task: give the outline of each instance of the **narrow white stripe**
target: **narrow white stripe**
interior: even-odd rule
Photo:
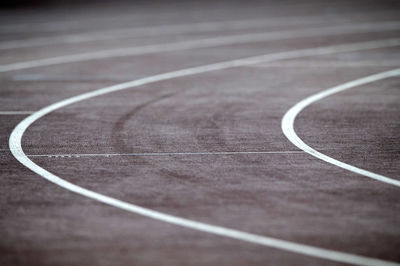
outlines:
[[[373,75],[352,81],[346,83],[323,91],[313,95],[301,101],[288,110],[282,120],[281,126],[284,134],[294,145],[315,157],[342,168],[367,177],[383,182],[400,187],[400,180],[394,179],[368,171],[345,163],[332,158],[315,150],[306,144],[299,138],[294,129],[294,122],[298,114],[305,108],[313,103],[331,95],[362,85],[384,79],[400,75],[400,69],[393,70]]]
[[[299,38],[334,35],[340,35],[348,33],[361,32],[379,32],[383,30],[392,30],[400,28],[400,22],[386,22],[384,23],[367,23],[342,26],[338,26],[318,28],[314,28],[302,30],[279,31],[266,33],[246,34],[187,41],[168,44],[163,44],[149,45],[138,47],[133,47],[92,52],[70,55],[20,62],[0,66],[0,72],[5,72],[43,66],[47,66],[68,63],[124,56],[141,55],[163,52],[179,51],[191,49],[213,47],[223,46],[233,44],[240,44],[271,40]]]
[[[17,40],[6,41],[0,43],[0,50],[33,47],[63,43],[79,43],[104,40],[113,40],[118,39],[118,40],[135,37],[154,36],[158,36],[174,34],[213,32],[227,30],[239,30],[261,28],[265,29],[265,27],[291,25],[308,25],[316,22],[312,20],[313,19],[301,17],[303,20],[292,18],[289,20],[275,20],[267,19],[245,20],[214,22],[206,22],[187,24],[153,26],[137,28],[131,28],[117,29],[78,34],[72,34],[56,36]],[[317,18],[323,19],[319,15]]]
[[[286,154],[301,153],[305,153],[302,151],[238,151],[234,152],[160,152],[138,153],[112,153],[90,154],[31,154],[26,156],[31,157],[101,157],[122,156],[165,156],[184,155],[182,156],[189,155],[226,155],[249,154]]]
[[[2,33],[13,32],[27,32],[31,33],[40,31],[44,32],[57,31],[63,31],[74,28],[80,29],[82,23],[88,22],[92,23],[93,19],[88,20],[58,21],[46,22],[42,22],[22,23],[7,25],[0,25],[0,30]],[[194,27],[203,24],[210,27],[214,26],[218,26],[219,23],[223,24],[228,23],[242,23],[264,21],[276,25],[287,24],[289,20],[293,23],[297,22],[303,25],[303,21],[312,21],[312,19],[319,19],[315,21],[317,23],[326,20],[326,16],[295,16],[283,19],[280,17],[274,17],[266,19],[247,19],[231,21],[199,22],[187,25]],[[101,18],[102,23],[109,21],[111,23],[115,23],[116,19],[123,22],[122,25],[131,25],[136,23],[130,19],[132,19],[132,14],[122,16],[119,14],[118,16],[110,18]],[[171,27],[180,27],[185,26],[180,24],[171,24],[169,25],[153,25],[145,27],[135,28],[133,30],[157,30],[161,31],[163,29],[167,30]],[[110,30],[96,32],[107,34],[105,33],[115,31],[112,29]]]
[[[363,67],[387,67],[385,66],[396,67],[400,65],[399,60],[395,60],[391,61],[385,60],[387,61],[327,61],[306,61],[302,62],[296,61],[281,62],[260,64],[254,65],[252,67],[266,68],[267,67],[285,67],[283,68],[292,67],[296,68],[301,67],[311,68],[320,67],[358,67],[356,68]]]
[[[35,22],[21,22],[14,24],[0,24],[0,31],[3,33],[22,33],[63,31],[73,29],[81,29],[81,23],[93,23],[94,19],[86,20],[75,20],[61,21],[57,19],[57,21],[45,22],[33,21]],[[332,21],[332,17],[328,16],[324,15],[313,16],[309,15],[305,16],[294,16],[281,18],[283,16],[275,17],[270,17],[266,21],[268,25],[276,25],[280,26],[285,25],[290,25],[293,23],[297,23],[297,25],[305,25],[312,22],[316,23],[320,23],[324,22],[329,23],[337,23],[338,17],[336,15]],[[368,17],[368,14],[375,16],[381,14],[390,17],[392,13],[397,15],[396,10],[389,10],[381,11],[375,10],[372,12],[368,12],[364,10],[360,13],[343,13],[344,17],[340,17],[341,21],[351,22],[348,16],[362,18]],[[117,21],[123,22],[122,25],[132,25],[132,12],[128,15],[123,15],[119,14],[115,17],[108,17],[100,19],[103,24],[106,20],[113,23]],[[225,21],[203,22],[195,23],[191,25],[211,23],[232,23],[241,22],[245,23],[249,21],[261,21],[265,20],[261,18],[259,19],[246,19],[235,21]],[[144,28],[154,28],[156,29],[163,26],[154,25]],[[178,25],[168,25],[167,27],[180,26]],[[143,28],[135,28],[138,29],[145,29]],[[10,22],[13,19],[9,19]],[[107,31],[103,31],[105,34]]]
[[[121,82],[123,81],[127,81],[132,79],[132,75],[78,75],[80,74],[74,75],[63,74],[57,75],[51,74],[47,75],[41,74],[17,74],[10,77],[14,81],[117,81]]]
[[[400,265],[396,263],[368,257],[341,252],[305,245],[270,237],[257,235],[235,230],[198,222],[162,213],[135,205],[85,189],[60,178],[39,166],[29,159],[23,151],[21,142],[23,134],[32,123],[44,116],[56,110],[75,103],[91,98],[113,92],[136,87],[143,85],[181,77],[214,71],[264,62],[268,62],[287,59],[342,52],[346,52],[396,46],[400,44],[399,39],[395,40],[390,40],[371,42],[308,49],[285,52],[229,61],[170,72],[108,87],[91,92],[82,94],[50,105],[38,111],[21,121],[11,133],[9,141],[9,147],[14,157],[25,166],[44,178],[66,189],[95,200],[135,213],[155,219],[189,228],[201,231],[245,241],[305,255],[331,260],[338,262],[347,263],[358,265]]]
[[[0,111],[0,115],[18,115],[31,114],[35,112],[33,111]]]

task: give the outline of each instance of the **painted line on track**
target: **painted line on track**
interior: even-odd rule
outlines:
[[[0,115],[25,115],[34,113],[34,111],[0,111]]]
[[[184,155],[182,156],[191,155],[236,155],[267,154],[293,154],[298,153],[303,155],[304,151],[233,151],[231,152],[159,152],[137,153],[110,153],[88,154],[28,154],[27,157],[52,157],[61,158],[65,157],[69,158],[74,157],[103,157],[124,156],[179,156]]]
[[[174,34],[199,33],[220,31],[227,30],[245,30],[270,27],[271,26],[281,26],[306,25],[315,24],[314,18],[322,19],[324,17],[316,16],[310,19],[307,17],[296,17],[298,18],[292,17],[290,19],[280,20],[262,19],[206,22],[186,24],[178,24],[155,26],[151,26],[136,28],[130,28],[115,29],[86,33],[34,38],[28,39],[22,39],[0,42],[0,50],[4,50],[20,48],[40,47],[41,46],[65,43],[81,43],[94,41],[124,39],[136,37],[159,36]]]
[[[222,62],[179,70],[156,75],[100,89],[79,95],[57,102],[42,109],[29,116],[20,122],[11,133],[9,141],[9,147],[13,155],[18,161],[31,170],[49,181],[68,190],[84,196],[121,209],[161,221],[200,231],[261,245],[309,256],[344,263],[359,265],[400,265],[397,263],[359,255],[325,249],[266,236],[257,235],[241,231],[199,222],[163,213],[126,202],[80,187],[61,178],[41,167],[27,157],[22,148],[22,136],[29,126],[42,117],[58,109],[95,97],[122,90],[134,88],[147,84],[210,72],[255,64],[263,62],[267,62],[336,53],[357,51],[388,47],[400,46],[400,39],[385,40],[315,48],[304,49],[264,55]]]
[[[85,20],[67,20],[61,21],[58,16],[56,21],[40,21],[22,22],[11,24],[4,24],[0,25],[0,32],[5,33],[22,33],[43,32],[53,32],[66,30],[81,29],[83,24],[93,24],[96,20],[91,19]],[[268,23],[279,26],[293,20],[294,23],[301,24],[305,21],[307,23],[309,19],[316,19],[315,23],[325,22],[328,23],[334,23],[338,21],[335,17],[332,21],[332,17],[325,14],[322,16],[319,15],[315,16],[310,15],[306,16],[296,16],[284,17],[282,20],[282,16],[272,17],[268,18]],[[381,15],[392,16],[393,14],[397,15],[397,10],[375,10],[371,12],[364,10],[361,12],[345,12],[340,14],[348,17],[340,17],[342,21],[349,21],[349,16],[359,18],[363,18],[369,15]],[[128,15],[123,15],[119,14],[116,16],[101,18],[101,22],[107,21],[111,23],[118,21],[124,25],[135,23],[135,21],[129,21],[132,17],[132,12]],[[261,21],[265,15],[258,19],[256,18],[249,19],[243,18],[242,20],[232,21],[197,22],[192,24],[192,25],[208,23],[223,23],[255,21]],[[148,27],[148,29],[162,27],[158,25],[152,25]],[[171,24],[167,26],[178,26],[181,24]]]
[[[365,77],[342,84],[323,91],[313,95],[299,102],[286,112],[282,119],[281,124],[282,130],[285,135],[294,145],[315,157],[349,171],[389,184],[400,187],[400,180],[394,179],[368,171],[345,163],[330,157],[310,147],[299,138],[294,129],[294,123],[297,116],[303,109],[315,102],[332,95],[352,88],[384,79],[400,75],[400,68]]]
[[[82,75],[78,74],[74,75],[62,74],[57,75],[51,74],[48,75],[44,74],[17,74],[11,76],[11,81],[18,81],[22,82],[27,81],[39,81],[60,82],[71,81],[78,82],[82,81],[83,82],[90,81],[88,82],[97,81],[109,81],[120,82],[132,80],[132,75]]]
[[[311,68],[322,67],[332,68],[333,67],[342,67],[340,68],[349,67],[358,67],[356,68],[363,67],[396,67],[400,66],[400,62],[398,60],[374,61],[329,61],[330,62],[325,61],[306,61],[302,62],[297,61],[297,62],[292,61],[288,62],[281,62],[271,63],[259,64],[252,66],[256,68],[275,67],[282,67],[286,68],[291,67]]]
[[[20,33],[45,32],[49,32],[65,30],[80,29],[82,28],[82,24],[92,24],[98,19],[89,19],[79,20],[73,19],[75,20],[60,21],[59,16],[56,21],[51,21],[22,22],[14,24],[10,24],[0,25],[0,31],[4,33],[14,32]],[[283,20],[281,16],[268,18],[268,21],[277,25],[283,24],[289,20],[293,20],[294,22],[299,21],[300,23],[304,20],[308,20],[310,17],[313,18],[314,16],[301,16],[285,17]],[[133,15],[130,11],[130,15],[123,15],[119,14],[116,16],[101,18],[101,22],[109,22],[106,24],[114,23],[119,20],[123,25],[127,25],[131,23],[135,23],[135,21],[125,21],[128,19],[132,19]],[[225,21],[221,21],[207,22],[202,22],[192,23],[192,27],[197,24],[216,23],[226,23],[237,22],[235,21]],[[153,28],[160,28],[164,26],[152,25],[147,27],[141,27],[142,29],[146,29],[150,30]],[[262,15],[262,18],[258,19],[248,19],[238,20],[243,22],[249,21],[264,20]],[[387,14],[387,11],[376,11],[372,14]],[[171,24],[166,27],[179,26],[183,24]],[[327,18],[324,16],[316,16],[314,18],[322,19]],[[145,18],[149,18],[148,17],[140,12]],[[163,16],[163,20],[168,17]],[[182,12],[177,10],[174,12]],[[193,14],[198,12],[194,12]]]
[[[6,72],[31,68],[36,67],[48,66],[68,63],[79,62],[116,57],[139,55],[144,55],[154,53],[180,51],[192,49],[216,47],[237,44],[241,44],[268,41],[299,38],[327,36],[366,32],[370,33],[375,32],[387,31],[400,29],[400,22],[396,21],[394,22],[372,23],[365,23],[342,26],[337,26],[314,28],[303,30],[275,31],[273,32],[235,35],[186,41],[167,44],[161,44],[106,50],[47,58],[13,63],[5,65],[0,65],[0,72]]]

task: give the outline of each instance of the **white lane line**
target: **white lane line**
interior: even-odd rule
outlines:
[[[0,111],[0,115],[22,115],[31,114],[35,112],[33,111]]]
[[[368,171],[345,163],[337,160],[317,151],[306,144],[299,138],[294,129],[294,123],[297,116],[302,110],[313,103],[331,95],[362,85],[384,79],[400,75],[400,68],[393,70],[384,72],[348,82],[323,91],[313,95],[299,102],[286,112],[281,122],[282,131],[285,135],[294,145],[313,156],[329,163],[358,174],[383,182],[400,187],[400,180],[394,179]]]
[[[29,32],[29,33],[41,31],[42,32],[46,32],[59,31],[66,30],[72,26],[81,29],[81,22],[77,21],[71,21],[69,22],[64,22],[60,23],[55,22],[33,23],[37,25],[32,25],[32,23],[23,23],[11,25],[0,25],[0,32],[5,33],[20,33]],[[288,21],[272,18],[267,20],[261,19],[248,19],[229,21],[231,20],[223,21],[201,22],[189,23],[191,24],[185,24],[194,27],[203,25],[207,27],[218,27],[221,22],[221,24],[240,23],[257,23],[257,21],[264,21],[270,23],[274,25],[281,25],[278,23],[284,23]],[[169,24],[167,25],[155,25],[133,28],[112,29],[101,31],[90,31],[96,34],[104,34],[111,33],[115,31],[132,29],[130,30],[146,31],[144,30],[154,31],[154,30],[158,31],[162,34],[162,29],[167,30],[167,32],[170,28],[181,27],[185,26],[181,24]],[[304,20],[308,21],[309,17],[305,16],[292,17],[293,22],[297,19],[301,24]],[[70,34],[66,36],[86,36],[85,32],[80,34]],[[314,18],[322,20],[326,17],[322,16],[316,16],[310,18]],[[121,25],[131,25],[132,21],[127,21]],[[63,35],[58,35],[60,36],[55,36],[55,38],[61,37]],[[106,19],[102,18],[103,24]],[[36,29],[35,29],[31,26],[36,26]],[[132,18],[132,14],[128,16]],[[110,22],[115,22],[114,19]],[[315,22],[321,22],[320,20]],[[31,40],[30,38],[25,40]],[[93,30],[91,29],[85,29],[88,30]]]
[[[301,151],[234,151],[232,152],[160,152],[138,153],[110,153],[88,154],[28,154],[27,157],[52,157],[61,158],[65,157],[69,158],[74,157],[102,157],[123,156],[167,156],[184,155],[182,156],[191,155],[224,155],[257,154],[289,154],[299,153],[301,154],[305,152]]]
[[[335,59],[339,61],[308,61],[300,62],[302,61],[290,62],[281,62],[271,63],[259,64],[252,66],[256,68],[277,67],[285,67],[283,68],[292,67],[305,67],[309,68],[322,67],[342,67],[340,68],[347,67],[387,67],[396,67],[400,66],[399,60],[372,61],[368,60],[346,62],[348,61],[340,61],[339,59]],[[330,60],[335,60],[334,58]]]
[[[0,24],[0,33],[21,33],[44,32],[49,32],[62,31],[74,29],[81,29],[83,24],[92,24],[98,20],[93,18],[86,20],[74,20],[60,21],[58,18],[57,21],[45,21],[21,22],[13,24]],[[343,21],[353,23],[352,19],[364,19],[370,15],[376,16],[379,15],[385,15],[388,17],[398,14],[397,10],[375,10],[372,12],[368,12],[364,10],[361,13],[347,12],[339,14],[342,16],[321,15],[315,16],[307,15],[309,16],[301,16],[285,17],[283,20],[281,16],[275,17],[268,16],[268,24],[277,25],[279,26],[284,25],[289,21],[291,26],[291,23],[295,23],[303,25],[309,21],[310,23],[314,20],[315,23],[319,23],[323,22],[328,23],[336,23],[339,21]],[[117,16],[102,18],[98,21],[102,23],[109,21],[111,23],[118,21],[120,25],[131,25],[135,24],[134,19],[132,22],[132,12],[128,15],[123,15],[119,14]],[[238,20],[243,22],[250,21],[260,21],[264,18],[254,19],[249,19],[243,18],[243,20]],[[230,23],[233,21],[215,21],[210,23]],[[149,28],[156,28],[161,27],[158,25],[153,25]],[[208,22],[198,22],[192,24],[199,24],[206,23]],[[175,23],[168,26],[178,26]],[[11,16],[9,21],[13,20]]]
[[[127,81],[132,79],[132,75],[78,75],[80,74],[74,75],[61,75],[63,74],[58,75],[32,74],[17,74],[10,77],[14,81],[58,81],[56,82],[63,81],[118,81],[122,82],[123,81]]]
[[[133,26],[137,22],[131,20],[133,16],[136,17],[138,16],[131,13],[128,15],[124,15],[118,14],[118,16],[98,19],[80,20],[61,21],[43,22],[21,22],[16,24],[0,25],[0,30],[2,33],[15,32],[19,33],[30,32],[28,33],[37,32],[49,32],[66,30],[77,29],[81,29],[83,24],[93,25],[94,21],[99,21],[100,23],[109,22],[104,25],[114,23],[118,20],[120,25],[129,25]],[[288,20],[299,21],[300,23],[304,20],[308,21],[309,19],[314,18],[319,19],[320,21],[326,19],[326,16],[295,16],[297,17],[285,18],[287,20],[282,20],[282,17],[273,17],[265,21],[267,21],[276,25],[287,22]],[[160,28],[169,29],[165,27],[181,26],[181,24],[171,24],[166,26],[154,25],[137,28],[136,29],[143,29],[151,30]],[[200,22],[188,24],[188,25],[207,24],[213,25],[217,23],[231,23],[237,21],[223,21],[204,22]],[[259,19],[248,19],[238,20],[238,22],[257,21],[265,20],[261,18]],[[148,15],[141,14],[148,20]],[[114,30],[112,30],[102,31],[104,33]],[[376,12],[380,14],[384,12]]]
[[[400,46],[400,39],[385,40],[306,49],[270,54],[223,62],[179,70],[115,85],[79,95],[57,102],[42,109],[29,116],[20,122],[11,133],[9,141],[9,147],[13,155],[18,161],[31,170],[54,184],[81,195],[127,211],[165,222],[209,233],[249,242],[296,253],[343,263],[371,266],[384,265],[400,265],[400,264],[359,255],[325,249],[283,240],[266,236],[257,235],[213,225],[194,221],[144,208],[137,205],[122,201],[81,187],[67,181],[42,168],[27,157],[22,148],[22,136],[29,126],[42,117],[56,110],[81,101],[109,93],[132,88],[161,81],[215,71],[265,62],[269,62],[286,59],[290,59],[335,53],[356,51],[387,47]]]
[[[239,30],[263,28],[274,26],[307,25],[315,24],[315,21],[306,17],[306,21],[303,17],[299,17],[303,20],[292,18],[284,20],[259,19],[255,20],[244,20],[213,22],[207,22],[187,24],[183,25],[179,24],[173,25],[151,26],[138,28],[131,28],[117,29],[78,34],[71,34],[58,36],[44,37],[29,39],[14,40],[2,42],[0,42],[0,50],[34,47],[64,43],[80,43],[105,40],[125,39],[134,37],[155,36],[160,36],[174,34],[199,33],[208,32],[214,32],[226,30]],[[315,18],[323,18],[320,16],[316,16]]]
[[[0,65],[0,72],[5,72],[43,66],[47,66],[67,63],[78,62],[115,57],[129,56],[163,52],[180,51],[191,49],[224,46],[231,44],[242,44],[273,40],[300,38],[347,34],[357,32],[380,32],[384,30],[395,30],[400,28],[400,22],[385,22],[381,23],[367,23],[317,28],[302,30],[277,31],[273,32],[235,35],[179,42],[167,44],[161,44],[106,50],[55,57],[14,63],[5,65]]]

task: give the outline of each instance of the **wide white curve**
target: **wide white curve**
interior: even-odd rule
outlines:
[[[332,46],[299,50],[270,54],[223,62],[180,70],[152,76],[100,89],[69,98],[55,103],[37,111],[20,122],[12,132],[9,141],[9,148],[15,158],[25,166],[49,181],[68,190],[115,207],[134,213],[165,222],[205,232],[261,245],[319,258],[345,263],[357,265],[377,266],[378,265],[400,265],[396,263],[368,257],[330,250],[283,240],[266,236],[257,235],[241,231],[199,222],[159,212],[126,202],[80,187],[61,178],[41,167],[28,158],[24,152],[21,143],[23,135],[30,125],[42,117],[54,111],[69,105],[91,98],[109,93],[136,87],[143,85],[171,79],[231,68],[266,62],[310,56],[364,50],[387,47],[400,46],[400,39],[385,40]]]
[[[394,179],[368,171],[345,163],[328,156],[310,147],[299,138],[294,129],[294,123],[297,116],[302,110],[313,103],[331,95],[356,87],[369,83],[388,78],[398,76],[400,75],[400,68],[392,70],[354,80],[331,88],[308,97],[295,105],[284,114],[281,123],[281,127],[284,134],[294,145],[313,156],[329,163],[358,174],[383,182],[399,187],[400,187],[400,180]]]
[[[301,38],[348,34],[358,32],[358,33],[367,32],[377,32],[395,30],[400,29],[400,22],[384,22],[380,23],[365,23],[340,26],[334,26],[314,28],[309,28],[305,30],[298,30],[278,31],[262,33],[255,33],[234,35],[178,42],[166,44],[158,44],[124,48],[104,50],[54,57],[33,60],[13,63],[5,65],[0,65],[0,72],[5,72],[32,68],[36,67],[56,65],[60,64],[78,62],[115,57],[131,56],[136,55],[142,55],[154,53],[178,51],[193,49],[215,47],[224,46],[234,44],[241,44],[286,39]]]

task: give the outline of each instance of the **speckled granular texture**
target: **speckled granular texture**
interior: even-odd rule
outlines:
[[[38,165],[75,184],[112,197],[155,210],[206,223],[329,249],[367,256],[400,263],[400,188],[345,171],[302,152],[286,139],[280,128],[281,118],[289,108],[309,95],[345,82],[400,67],[400,46],[356,52],[307,57],[222,70],[159,82],[94,98],[65,107],[38,120],[26,132],[22,141],[24,151]],[[269,53],[400,37],[400,28],[371,33],[367,32],[327,36],[304,37],[132,56],[117,57],[5,72],[0,75],[0,265],[82,266],[89,265],[339,265],[337,263],[204,233],[154,220],[111,207],[65,190],[43,179],[18,163],[8,149],[9,133],[27,115],[2,115],[1,111],[34,111],[60,100],[115,84],[169,71]],[[134,36],[72,43],[59,42],[40,46],[0,50],[0,65],[51,57],[144,45],[170,43],[229,35],[339,26],[345,27],[359,23],[400,22],[399,5],[393,2],[363,1],[203,2],[198,1],[151,5],[130,3],[8,10],[0,10],[0,43],[34,38],[103,32],[112,35],[121,29],[206,22],[265,19],[271,22],[262,27]],[[390,78],[351,89],[316,102],[301,112],[295,123],[297,133],[308,145],[332,157],[364,169],[396,179],[400,178],[400,78]],[[242,152],[273,152],[272,153],[242,154],[188,154],[184,153]],[[177,154],[140,156],[139,153],[183,153]]]

